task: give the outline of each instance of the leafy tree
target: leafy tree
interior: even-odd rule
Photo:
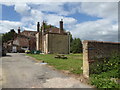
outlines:
[[[2,40],[2,34],[0,34],[0,40]]]
[[[13,30],[15,29],[11,29],[9,32],[2,35],[2,42],[6,42],[10,40],[13,40],[17,35],[17,33]]]
[[[70,42],[72,42],[73,41],[72,34],[70,34]]]
[[[2,34],[0,34],[0,46],[2,45]],[[0,47],[0,48],[1,48],[2,47]]]
[[[44,28],[47,29],[52,28],[50,27],[54,27],[56,26],[50,25],[48,25],[47,22],[44,22]]]
[[[75,38],[73,39],[71,34],[70,39],[71,43],[70,44],[70,52],[73,53],[82,53],[82,43],[80,39],[81,38]]]

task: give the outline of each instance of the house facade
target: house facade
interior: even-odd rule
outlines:
[[[24,30],[22,33],[19,27],[18,29],[18,33],[16,37],[12,40],[8,41],[5,46],[6,46],[8,52],[24,52],[26,50],[36,50],[36,37],[37,31],[32,31]]]
[[[60,24],[60,28],[54,27],[50,25],[50,27],[48,28],[46,28],[45,22],[43,22],[41,27],[40,29],[40,25],[38,21],[37,28],[38,33],[36,35],[36,50],[39,50],[46,54],[51,53],[65,54],[69,54],[70,52],[70,36],[69,32],[66,32],[63,28],[63,22],[61,19]]]
[[[18,52],[22,50],[36,50],[36,39],[35,34],[36,36],[37,31],[32,31],[24,30],[23,32],[19,33],[18,34],[17,39],[16,37],[13,41],[13,46],[15,49],[15,46]]]

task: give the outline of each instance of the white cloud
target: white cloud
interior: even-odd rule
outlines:
[[[70,25],[77,22],[77,20],[71,17],[65,17],[54,14],[48,14],[50,15],[46,15],[46,19],[48,23],[56,26],[59,26],[59,22],[62,18],[63,20],[65,25],[66,24]]]
[[[101,19],[103,20],[91,21],[75,25],[75,27],[71,29],[71,31],[74,37],[79,37],[83,40],[97,40],[112,41],[118,41],[118,26],[117,24],[113,24],[109,21],[105,19]]]
[[[25,24],[22,25],[26,26],[30,26],[28,27],[31,28],[35,30],[36,30],[36,26],[35,28],[36,22],[40,22],[42,25],[42,21],[44,20],[48,22],[46,23],[59,27],[59,22],[62,18],[64,20],[64,24],[66,25],[70,25],[71,27],[71,24],[75,24],[77,21],[77,20],[71,17],[65,17],[60,15],[54,14],[46,14],[36,9],[32,9],[30,15],[31,16],[26,16],[22,17],[21,22]]]
[[[27,13],[30,9],[30,7],[25,3],[16,3],[14,8],[16,12],[17,12],[23,15],[27,14]]]
[[[17,31],[18,27],[23,25],[22,24],[21,22],[17,22],[4,20],[1,21],[0,19],[0,33],[4,33],[10,31],[10,29],[15,29],[17,33]]]
[[[32,9],[30,14],[33,19],[34,19],[34,22],[39,21],[40,21],[40,22],[44,20],[45,16],[45,14],[38,10]]]
[[[29,25],[30,26],[29,24],[36,24],[36,22],[40,21],[41,23],[44,19],[44,17],[43,19],[44,15],[41,11],[35,10],[31,10],[31,13],[30,11],[29,16],[24,16],[21,18],[21,22],[25,24],[23,25],[25,26]]]
[[[10,1],[6,0],[2,1],[4,0],[0,0],[0,2],[4,2],[2,3],[9,2],[15,2],[19,3],[24,2],[30,2],[34,3],[43,2],[119,2],[119,0],[8,0]]]
[[[80,3],[65,3],[67,2],[53,3],[49,2],[47,3],[43,2],[45,3],[10,3],[6,5],[15,5],[15,7],[14,8],[16,12],[20,13],[22,17],[20,22],[3,21],[3,25],[0,24],[0,28],[1,26],[5,29],[1,32],[6,32],[10,30],[10,28],[15,28],[16,30],[18,26],[22,26],[24,28],[22,29],[36,30],[36,22],[42,22],[43,20],[47,21],[48,24],[51,24],[56,26],[59,27],[59,22],[62,18],[64,22],[64,28],[71,31],[74,37],[78,37],[82,39],[83,40],[87,39],[88,40],[98,40],[113,41],[117,41],[118,37],[118,27],[117,22],[118,8],[117,3],[91,3],[93,2],[88,3],[84,2]],[[72,17],[68,17],[68,15],[76,13],[83,13],[90,16],[97,17],[103,18],[95,21],[87,21],[83,23],[78,23],[78,21],[74,18]],[[67,4],[67,9],[66,11],[66,7],[63,6],[66,4]],[[48,13],[51,12],[53,13]]]
[[[34,7],[34,4],[31,4],[32,8],[34,9],[34,8],[38,10],[41,11],[48,12],[52,12],[56,13],[60,15],[67,15],[68,12],[65,12],[63,7],[64,3],[53,3],[55,2],[51,3],[50,2],[48,3],[41,3],[37,4],[37,8],[36,6]],[[32,7],[32,5],[33,5],[33,6]]]
[[[97,3],[93,2],[89,2],[91,3],[85,2],[83,3],[81,3],[81,5],[80,12],[93,16],[101,17],[102,18],[106,18],[110,20],[113,20],[117,21],[118,19],[118,3],[116,2],[110,2],[104,3],[98,2],[100,3],[96,2]]]

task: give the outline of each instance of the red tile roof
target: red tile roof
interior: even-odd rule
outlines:
[[[56,27],[52,27],[46,30],[46,31],[50,33],[63,34],[68,34],[63,30],[60,31],[60,29]]]
[[[14,45],[16,45],[24,47],[24,46],[28,47],[29,46],[29,42],[28,38],[24,37],[17,37],[13,42]]]
[[[37,33],[37,31],[33,31],[23,30],[25,31],[21,32],[21,35],[24,35],[28,37],[35,37],[35,36]]]

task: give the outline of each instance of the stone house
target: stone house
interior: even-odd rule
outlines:
[[[37,33],[37,31],[31,31],[25,30],[22,32],[20,32],[20,28],[18,28],[18,33],[17,37],[13,38],[15,39],[13,40],[8,41],[6,47],[8,52],[24,52],[24,51],[29,49],[30,50],[36,50],[36,36],[35,36]]]
[[[18,31],[18,35],[13,39],[15,40],[11,40],[6,43],[6,45],[5,45],[9,53],[10,52],[24,52],[26,50],[37,50],[41,51],[41,52],[46,54],[51,53],[68,54],[70,53],[70,35],[69,35],[70,33],[65,31],[63,28],[63,22],[61,19],[60,24],[60,28],[55,27],[51,25],[46,26],[46,23],[43,21],[41,28],[39,22],[37,24],[37,31],[34,31],[24,30],[22,33],[19,26]]]
[[[41,28],[39,22],[37,24],[37,31],[38,31],[36,35],[36,50],[39,50],[46,54],[51,53],[65,54],[69,54],[70,52],[70,35],[69,35],[70,33],[65,31],[63,28],[63,22],[61,19],[60,24],[60,28],[55,27],[50,25],[48,26],[50,27],[46,28],[46,23],[43,21]]]

